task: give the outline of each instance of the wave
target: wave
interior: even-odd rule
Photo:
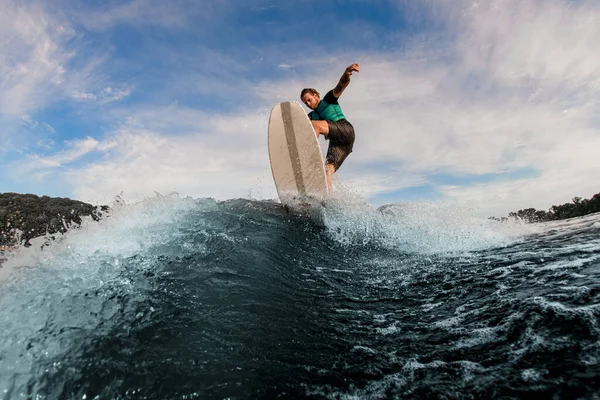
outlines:
[[[527,274],[535,273],[536,279],[550,279],[560,271],[573,289],[587,285],[588,290],[566,290],[573,302],[589,300],[595,291],[584,276],[598,257],[594,239],[579,240],[579,236],[597,232],[597,218],[532,226],[477,218],[467,209],[437,204],[392,204],[375,208],[358,197],[347,196],[328,202],[319,221],[287,213],[276,201],[239,199],[220,201],[159,195],[135,204],[117,203],[99,223],[88,219],[47,246],[48,238],[39,238],[10,257],[0,269],[0,323],[5,333],[0,336],[0,387],[9,397],[45,395],[50,398],[92,396],[109,397],[224,397],[228,396],[267,397],[283,392],[302,397],[321,392],[335,397],[384,392],[392,385],[415,384],[406,371],[416,376],[433,368],[460,370],[465,377],[484,373],[479,363],[460,358],[457,363],[405,353],[414,346],[400,347],[399,336],[413,344],[431,334],[454,338],[445,344],[444,354],[459,353],[493,345],[502,353],[506,331],[519,324],[518,315],[532,315],[527,306],[560,315],[578,314],[582,324],[589,324],[597,309],[568,305],[563,308],[538,287],[523,291],[522,283]],[[489,329],[477,322],[506,312],[514,317]],[[349,362],[353,386],[349,387],[335,379]],[[529,290],[532,295],[517,312],[509,307]],[[539,370],[522,371],[532,381]],[[422,349],[440,353],[434,342]]]

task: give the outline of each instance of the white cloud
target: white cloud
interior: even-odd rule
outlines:
[[[92,93],[83,93],[85,92],[74,91],[72,95],[73,98],[80,101],[93,101],[97,99],[96,95]]]
[[[52,140],[50,139],[46,139],[44,140],[40,140],[35,144],[40,148],[42,148],[48,150],[52,150],[56,143]]]
[[[97,147],[98,151],[105,152],[114,148],[117,146],[118,146],[118,144],[117,140],[111,139],[112,140],[107,140],[103,142],[99,143]]]
[[[64,100],[74,100],[78,102],[89,102],[95,99],[94,89],[105,79],[99,71],[103,59],[87,50],[88,43],[81,42],[81,36],[59,9],[48,7],[48,3],[4,0],[0,2],[0,54],[0,121],[2,125],[0,136],[3,150],[28,152],[35,151],[35,144],[43,142],[46,148],[51,141],[46,140],[47,134],[56,135],[56,129],[37,115],[40,111],[48,109]],[[104,96],[103,101],[108,102],[122,98],[130,93],[130,88],[123,87]],[[84,49],[85,56],[78,55]]]
[[[543,174],[540,178],[501,182],[490,184],[485,184],[468,187],[456,187],[444,186],[440,188],[448,198],[460,203],[477,206],[479,214],[487,216],[506,216],[509,212],[532,207],[541,210],[548,210],[551,205],[557,205],[570,202],[572,198],[577,196],[588,198],[599,191],[597,181],[590,179],[590,171],[582,175],[567,171],[557,174],[553,173]]]
[[[27,182],[28,185],[33,184],[37,187],[55,189],[59,187],[63,188],[66,175],[68,175],[73,163],[79,161],[88,154],[104,150],[108,146],[90,137],[84,139],[65,142],[66,149],[50,155],[28,154],[24,157],[4,166],[5,170],[3,178],[8,178],[18,182]],[[51,153],[55,145],[54,141],[50,139],[43,139],[36,143],[37,146],[47,152]]]
[[[31,155],[32,161],[29,163],[23,163],[16,168],[22,171],[40,170],[42,169],[64,167],[69,164],[80,159],[87,154],[100,148],[105,149],[107,146],[101,146],[98,141],[90,137],[86,138],[87,139],[70,141],[66,143],[67,149],[50,156]]]
[[[86,93],[78,91],[74,91],[71,95],[73,99],[83,102],[88,102],[97,101],[101,103],[101,104],[105,104],[122,99],[129,96],[133,90],[133,86],[121,88],[105,87],[99,90],[98,94],[90,93]]]
[[[28,5],[9,1],[2,4],[2,11],[0,15],[0,35],[3,39],[0,44],[0,113],[10,116],[18,116],[36,109],[42,105],[51,97],[57,93],[57,88],[64,82],[65,65],[72,56],[71,52],[65,49],[64,45],[74,36],[74,31],[65,25],[63,21],[44,12],[42,8],[35,4]]]
[[[117,89],[110,87],[105,87],[102,92],[105,98],[109,101],[120,100],[130,95],[132,91],[132,88]]]
[[[21,118],[21,124],[31,129],[35,128],[38,126],[38,122],[33,119],[30,115],[22,115]]]
[[[248,114],[227,118],[220,116],[209,118],[207,114],[189,109],[165,110],[154,109],[141,112],[133,116],[128,123],[119,128],[102,149],[107,154],[84,168],[70,170],[66,176],[75,188],[75,197],[95,203],[105,203],[111,201],[115,195],[122,192],[128,201],[137,201],[158,192],[165,194],[176,191],[185,196],[219,198],[246,197],[250,191],[256,196],[272,198],[275,194],[271,178],[266,147],[266,121],[261,114]],[[164,123],[176,120],[186,124],[189,134],[172,136],[161,132]],[[149,130],[143,125],[153,127],[158,130]]]
[[[560,88],[561,98],[566,93],[565,89],[569,88],[579,91],[591,90],[591,94],[597,94],[600,68],[600,55],[593,50],[597,48],[596,37],[600,36],[600,5],[596,2],[584,1],[577,3],[554,0],[547,1],[535,0],[506,0],[501,2],[495,1],[473,3],[464,14],[463,19],[464,23],[457,46],[467,67],[472,71],[482,71],[501,84],[512,86],[527,84],[531,79],[536,80],[542,90],[550,90],[555,87]]]
[[[52,134],[56,133],[56,130],[49,124],[44,122],[44,123],[41,124],[44,130],[49,133]]]
[[[449,24],[457,35],[454,44],[454,55],[459,57],[450,70],[453,78],[464,84],[471,77],[476,77],[478,86],[452,92],[461,107],[449,107],[444,119],[449,122],[453,138],[461,136],[468,140],[458,148],[461,160],[446,166],[455,172],[464,169],[472,173],[531,168],[539,171],[539,176],[510,182],[499,182],[471,187],[445,188],[446,195],[459,201],[479,203],[483,212],[491,213],[495,210],[504,212],[532,206],[545,210],[552,204],[561,204],[575,196],[588,197],[600,190],[595,172],[600,164],[594,152],[600,144],[597,104],[600,99],[600,56],[595,39],[600,33],[600,6],[597,2],[531,1],[505,1],[445,3],[448,12],[456,18]]]

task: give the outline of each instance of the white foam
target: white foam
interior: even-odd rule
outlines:
[[[469,331],[471,337],[459,340],[453,347],[454,349],[469,348],[479,346],[490,343],[498,341],[498,333],[502,327],[485,327],[487,328],[476,329]]]
[[[441,328],[448,328],[453,327],[458,325],[462,322],[463,318],[461,317],[450,317],[452,318],[445,319],[434,323],[435,326]]]
[[[353,352],[363,352],[371,354],[377,354],[377,351],[371,348],[364,346],[355,346],[350,350]]]
[[[474,379],[474,372],[482,373],[485,369],[481,364],[474,362],[463,360],[455,361],[449,364],[453,365],[457,364],[460,365],[463,375],[463,381],[469,381]]]
[[[351,400],[376,399],[385,398],[386,392],[390,387],[397,387],[406,385],[407,381],[403,373],[394,373],[396,374],[385,375],[381,380],[368,382],[364,387],[358,388],[354,385],[350,385],[347,391],[343,393],[337,392],[326,394],[322,390],[307,392],[307,395],[319,395],[320,397],[325,396],[330,399]]]
[[[443,302],[439,302],[437,303],[430,303],[422,304],[421,307],[423,310],[424,311],[429,311],[444,304]]]
[[[541,376],[541,372],[533,368],[530,368],[528,369],[521,370],[521,376],[524,381],[529,382],[534,382],[540,380]]]
[[[344,244],[365,245],[374,244],[407,252],[414,252],[422,254],[432,254],[446,252],[461,252],[508,246],[526,235],[536,231],[534,226],[510,221],[500,222],[475,216],[474,211],[461,206],[437,203],[391,204],[378,208],[372,206],[363,198],[348,192],[339,191],[328,200],[324,213],[324,222],[330,236]]]
[[[600,308],[600,304],[591,304],[586,306],[574,307],[569,307],[559,302],[555,301],[550,301],[540,296],[530,299],[544,309],[550,309],[562,315],[572,315],[576,314],[581,316],[585,316],[589,317],[594,324],[596,324],[596,319],[595,314]]]
[[[375,330],[377,333],[385,336],[393,334],[401,331],[402,330],[395,325],[397,324],[393,324],[385,328],[376,328]]]
[[[447,365],[447,363],[443,361],[439,360],[436,360],[429,363],[421,363],[415,360],[410,360],[404,364],[403,369],[404,370],[409,371],[413,371],[422,369],[426,369],[437,368]]]

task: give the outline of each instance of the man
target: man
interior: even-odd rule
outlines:
[[[328,188],[331,190],[331,177],[339,168],[347,157],[352,151],[355,138],[355,133],[353,127],[344,115],[338,102],[338,99],[350,82],[350,77],[353,72],[359,72],[359,65],[355,63],[346,68],[336,87],[328,92],[322,101],[318,92],[312,88],[306,88],[301,91],[301,99],[305,105],[313,111],[308,113],[317,137],[321,134],[330,142],[327,153],[325,169],[326,171]]]

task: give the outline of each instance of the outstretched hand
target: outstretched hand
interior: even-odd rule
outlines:
[[[350,81],[350,77],[353,72],[359,72],[359,65],[355,63],[346,68],[339,81],[337,86],[333,90],[333,95],[337,98],[339,98],[343,92],[345,88],[349,85]]]
[[[359,65],[356,63],[353,64],[347,67],[345,72],[349,75],[352,75],[352,72],[359,72]]]

